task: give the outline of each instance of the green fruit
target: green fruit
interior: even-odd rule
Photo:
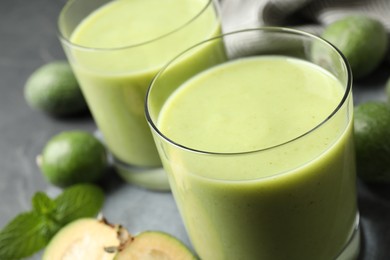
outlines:
[[[43,149],[42,155],[39,156],[37,161],[45,178],[51,183],[60,187],[64,187],[79,183],[94,182],[100,179],[103,175],[107,166],[107,156],[105,148],[100,142],[99,140],[89,133],[81,131],[68,131],[59,134],[50,139]]]
[[[130,260],[144,260],[142,259],[157,260],[169,259],[192,260],[197,259],[189,250],[188,248],[177,239],[166,233],[155,231],[147,231],[135,236],[131,236],[126,229],[118,225],[113,225],[104,220],[98,220],[90,218],[85,218],[74,221],[63,228],[55,235],[48,245],[43,256],[42,260],[63,259],[85,259]]]
[[[106,252],[103,248],[108,247],[117,247],[121,244],[117,236],[116,228],[96,219],[84,218],[86,219],[80,219],[72,222],[63,228],[55,235],[46,248],[42,260],[65,259],[73,260],[82,259],[103,259],[110,260],[114,258],[115,254]]]
[[[174,237],[168,234],[163,232],[153,231],[147,231],[141,233],[129,240],[124,244],[124,248],[116,255],[115,260],[142,259],[154,259],[158,260],[163,259],[169,259],[192,260],[197,259],[187,247],[180,241]]]
[[[354,120],[355,141],[357,165],[357,175],[363,180],[369,182],[390,182],[390,111],[390,107],[388,104],[380,102],[368,102],[355,107]]]
[[[378,67],[386,54],[388,42],[387,33],[382,23],[372,18],[361,15],[355,15],[343,18],[331,24],[326,28],[321,36],[336,46],[346,57],[349,62],[352,69],[353,75],[356,78],[361,78],[369,74]]]
[[[86,103],[77,81],[68,63],[64,61],[58,61],[56,62],[49,63],[41,67],[31,74],[26,83],[24,91],[26,101],[31,107],[55,116],[66,116],[79,113],[85,111],[87,107]]]

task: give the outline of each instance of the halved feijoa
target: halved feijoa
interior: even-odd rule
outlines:
[[[197,258],[183,243],[174,237],[166,233],[157,231],[146,231],[135,236],[128,240],[121,251],[116,255],[115,260],[127,260],[131,259],[154,260],[192,260]]]
[[[48,245],[43,256],[43,260],[52,260],[56,259],[67,260],[84,260],[89,259],[110,260],[114,259],[115,254],[106,252],[105,248],[112,247],[117,247],[121,244],[118,238],[118,229],[114,226],[110,225],[106,222],[91,218],[86,218],[84,219],[80,219],[70,223],[59,231],[53,238]]]

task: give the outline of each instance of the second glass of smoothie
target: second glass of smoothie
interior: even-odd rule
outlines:
[[[220,33],[220,23],[216,7],[212,0],[118,0],[114,1],[104,0],[70,0],[59,15],[59,30],[60,38],[69,61],[76,75],[93,116],[106,144],[114,157],[114,163],[119,173],[125,180],[150,189],[167,190],[169,186],[145,119],[144,110],[144,101],[147,88],[152,78],[162,66],[180,52],[200,41]],[[201,51],[197,55],[208,55]]]
[[[340,52],[327,42],[308,33],[282,28],[261,28],[230,33],[201,43],[183,53],[164,67],[154,79],[147,93],[146,112],[164,167],[168,174],[172,191],[194,248],[201,258],[207,260],[265,259],[270,260],[327,260],[331,259],[348,260],[357,258],[359,246],[358,214],[356,200],[355,168],[352,129],[353,100],[351,91],[352,81],[351,72],[347,62]],[[226,53],[211,52],[210,59],[215,62],[203,66],[189,58],[202,49],[209,49],[218,44],[226,45]]]

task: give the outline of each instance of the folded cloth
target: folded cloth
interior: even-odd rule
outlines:
[[[382,22],[390,33],[390,0],[220,0],[221,4],[222,21],[224,32],[233,31],[248,28],[252,28],[262,26],[281,26],[294,28],[304,30],[316,34],[320,34],[325,26],[343,17],[354,14],[363,14],[374,18]]]

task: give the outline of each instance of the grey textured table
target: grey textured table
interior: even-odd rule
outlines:
[[[60,190],[46,183],[35,163],[35,158],[40,152],[47,140],[52,136],[64,130],[82,129],[92,132],[97,128],[89,114],[78,118],[58,120],[30,109],[25,102],[23,95],[23,86],[28,76],[37,68],[47,62],[58,59],[64,59],[64,55],[56,35],[56,18],[66,0],[0,0],[0,168],[0,227],[2,227],[16,215],[21,212],[31,210],[31,196],[38,190],[47,192],[54,197]],[[121,223],[134,233],[148,229],[161,230],[171,233],[189,244],[184,228],[171,194],[147,191],[124,183],[114,176],[107,184],[105,188],[107,196],[103,212],[111,222]],[[390,186],[368,186],[358,182],[358,198],[364,237],[361,259],[368,260],[382,260],[390,259]],[[385,100],[384,87],[385,81],[390,75],[390,66],[385,64],[371,78],[354,84],[354,94],[355,104],[368,100]],[[39,254],[30,259],[41,259]]]

